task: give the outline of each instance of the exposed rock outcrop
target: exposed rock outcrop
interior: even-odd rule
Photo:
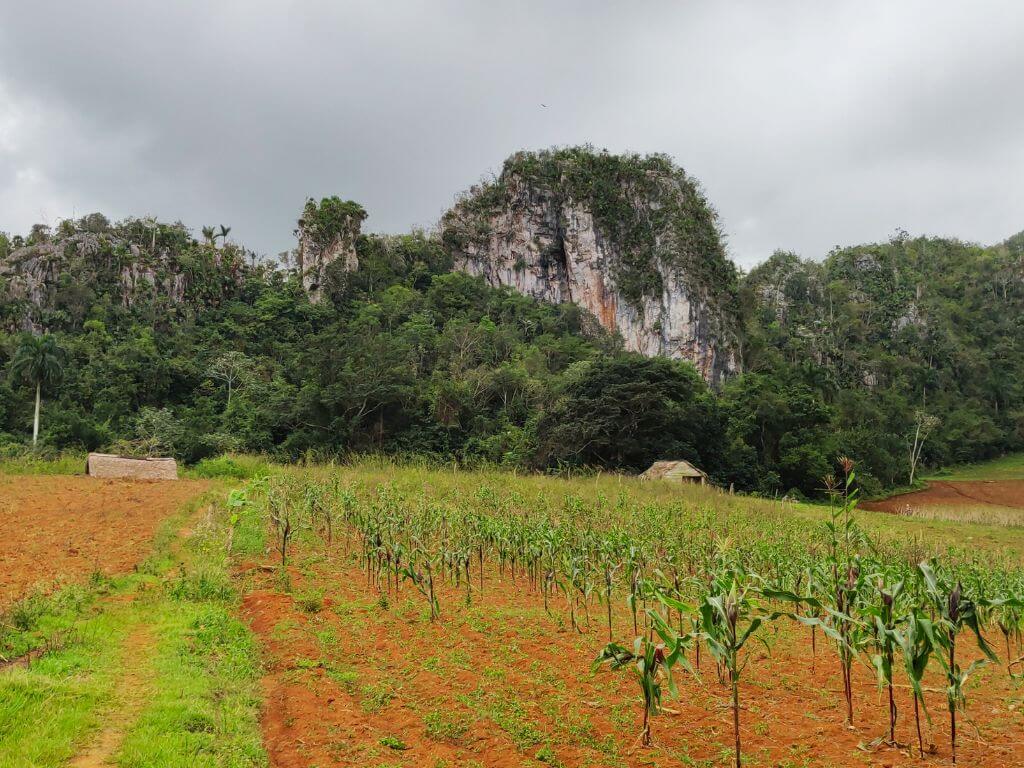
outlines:
[[[324,198],[318,205],[313,199],[308,199],[295,233],[298,238],[297,264],[303,286],[313,303],[320,300],[328,269],[336,263],[346,272],[356,271],[359,265],[356,249],[356,240],[360,234],[361,224],[366,217],[366,211],[359,205],[351,201],[342,201],[336,197]]]
[[[220,250],[196,244],[182,224],[159,224],[130,219],[118,225],[110,225],[104,217],[95,214],[76,221],[65,221],[53,234],[46,227],[38,227],[26,245],[17,244],[7,255],[0,254],[0,326],[12,330],[34,330],[77,327],[88,315],[95,302],[129,308],[143,302],[158,302],[163,309],[185,307],[193,298],[188,293],[194,276],[205,271],[215,271],[219,279],[210,283],[227,292],[239,284],[242,268],[240,253],[232,245]],[[207,304],[217,299],[208,292],[200,299]]]
[[[739,368],[734,268],[724,254],[714,215],[694,182],[662,156],[614,156],[585,149],[514,154],[496,181],[475,188],[441,219],[442,240],[452,253],[456,268],[485,278],[492,285],[509,286],[526,295],[554,303],[571,302],[586,308],[609,330],[619,332],[627,350],[690,360],[707,381],[715,383]]]

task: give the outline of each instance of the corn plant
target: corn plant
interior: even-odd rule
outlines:
[[[854,636],[859,625],[854,619],[859,603],[859,597],[864,585],[858,552],[866,542],[866,537],[857,525],[854,514],[858,500],[858,492],[854,485],[856,476],[852,459],[840,457],[839,462],[844,472],[844,480],[840,483],[830,476],[825,478],[825,485],[830,497],[830,517],[825,526],[828,537],[828,559],[832,577],[832,596],[835,608],[831,613],[841,638],[837,645],[840,660],[846,708],[846,725],[852,728],[854,716],[852,677],[852,665],[859,638]]]
[[[946,698],[950,716],[952,761],[956,764],[957,729],[957,712],[966,709],[965,683],[977,668],[988,661],[999,662],[982,635],[975,603],[964,595],[962,585],[959,581],[952,586],[938,575],[932,563],[922,562],[919,567],[927,595],[936,614],[936,622],[924,626],[931,631],[931,640],[936,649],[942,651],[936,655],[947,677]],[[960,666],[956,657],[958,637],[965,627],[973,631],[978,646],[986,658],[973,661],[965,670]]]
[[[612,670],[632,669],[642,692],[643,704],[643,715],[642,728],[639,740],[644,747],[652,746],[650,719],[661,711],[662,693],[662,678],[666,681],[673,695],[677,691],[671,669],[680,658],[683,643],[676,641],[667,653],[665,643],[656,643],[644,636],[635,638],[632,651],[615,642],[607,644],[598,655],[593,664],[594,670],[606,662]]]
[[[440,610],[434,587],[434,565],[431,557],[422,546],[413,549],[406,566],[401,572],[403,577],[411,581],[428,602],[430,610],[430,620],[434,621],[440,617]]]
[[[280,557],[280,564],[282,568],[287,564],[287,549],[294,530],[292,524],[289,504],[287,498],[277,493],[271,493],[267,495],[270,508],[270,516],[276,532],[277,547]]]
[[[1019,649],[1024,613],[1021,609],[1024,605],[1018,600],[1002,600],[992,606],[996,612],[995,624],[1004,638],[1007,668],[1011,673],[1015,655],[1011,645],[1011,640],[1016,640]],[[1020,656],[1019,651],[1016,655]]]
[[[741,753],[739,688],[740,676],[747,662],[740,663],[740,652],[764,621],[752,594],[751,586],[741,571],[733,569],[715,580],[712,591],[698,608],[702,618],[700,636],[717,662],[723,666],[728,674],[731,689],[735,761],[736,768],[741,767]]]
[[[832,511],[823,530],[777,518],[768,537],[762,520],[738,514],[723,522],[713,508],[680,513],[679,506],[631,503],[623,493],[613,507],[605,498],[591,504],[577,495],[555,503],[541,493],[529,503],[515,493],[479,486],[469,501],[412,493],[385,482],[369,492],[356,483],[341,489],[336,478],[277,477],[249,497],[270,512],[282,565],[286,563],[293,531],[306,525],[322,534],[327,545],[344,539],[345,552],[366,571],[366,588],[396,590],[408,580],[425,597],[432,622],[440,618],[437,578],[464,592],[465,603],[484,596],[486,567],[525,592],[540,593],[549,616],[556,610],[553,595],[564,598],[568,624],[580,632],[608,633],[608,643],[595,663],[634,671],[643,690],[645,714],[640,740],[650,743],[650,718],[660,710],[662,690],[677,663],[689,668],[685,655],[693,645],[695,666],[700,672],[702,646],[714,656],[721,682],[730,689],[736,759],[741,760],[739,695],[747,642],[766,622],[786,615],[810,630],[812,673],[821,635],[836,645],[842,672],[847,721],[853,723],[852,666],[867,648],[881,686],[889,691],[888,740],[894,742],[898,715],[895,696],[901,663],[912,689],[919,751],[925,753],[920,713],[931,722],[922,693],[924,675],[933,658],[946,670],[953,734],[964,703],[962,686],[974,665],[965,672],[957,665],[962,627],[997,626],[1007,650],[1007,668],[1017,670],[1023,659],[1011,660],[1015,641],[1020,656],[1024,580],[1017,564],[994,565],[966,552],[956,558],[956,571],[930,566],[931,580],[919,566],[921,545],[889,544],[883,553],[856,525],[857,493],[852,461],[841,459],[841,480],[827,479]],[[625,627],[632,618],[634,647],[613,643],[617,627],[613,604],[626,602]],[[604,615],[590,616],[596,604]]]
[[[248,495],[249,487],[244,488],[234,489],[230,491],[226,501],[226,505],[230,512],[227,538],[225,544],[225,549],[228,556],[230,556],[233,544],[235,531],[241,518],[242,511],[252,505]]]
[[[896,651],[900,643],[900,639],[896,631],[899,620],[896,611],[896,604],[903,591],[903,582],[898,582],[888,587],[880,578],[877,583],[878,603],[868,608],[866,612],[874,621],[874,643],[876,650],[871,659],[877,673],[879,686],[886,687],[888,695],[889,743],[895,746],[896,740],[895,732],[898,714],[894,694],[893,668]]]
[[[920,757],[924,757],[924,746],[919,713],[923,711],[930,725],[931,720],[927,710],[923,692],[923,679],[930,659],[934,651],[933,639],[934,635],[930,620],[918,608],[914,608],[905,617],[899,629],[893,629],[893,635],[900,650],[905,672],[911,687],[914,709],[915,725]]]

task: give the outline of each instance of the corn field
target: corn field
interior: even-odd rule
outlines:
[[[917,541],[886,541],[865,531],[857,521],[856,474],[851,462],[841,460],[842,476],[826,479],[831,501],[824,523],[781,514],[770,520],[708,505],[639,501],[628,494],[528,498],[515,487],[501,489],[486,483],[447,491],[345,481],[339,472],[291,472],[251,481],[231,502],[264,514],[274,540],[272,551],[283,568],[297,543],[324,547],[360,569],[366,588],[390,596],[416,594],[431,622],[444,622],[447,606],[441,603],[439,586],[465,604],[486,603],[491,590],[527,590],[564,626],[595,639],[595,669],[626,670],[638,680],[641,746],[653,743],[652,719],[662,710],[666,691],[677,696],[698,675],[718,678],[733,716],[733,762],[741,766],[743,751],[740,734],[744,675],[754,657],[748,650],[781,622],[790,622],[811,639],[812,665],[836,665],[843,682],[841,710],[848,726],[857,722],[851,673],[859,664],[875,674],[890,728],[877,741],[896,745],[899,718],[914,724],[916,754],[927,757],[921,725],[939,717],[948,719],[952,760],[956,763],[957,727],[968,706],[968,681],[982,664],[996,665],[1010,676],[1021,675],[1024,658],[1024,573],[1017,558],[954,549],[938,552]],[[945,682],[945,712],[934,712],[926,706],[923,681],[929,672]],[[914,709],[898,711],[895,687],[910,688]]]

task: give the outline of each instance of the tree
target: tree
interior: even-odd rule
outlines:
[[[922,409],[915,412],[915,420],[913,434],[909,439],[910,445],[910,459],[909,484],[913,485],[915,475],[922,451],[924,443],[927,438],[941,422],[938,417],[925,413]]]
[[[157,235],[159,228],[159,224],[157,220],[153,215],[143,218],[142,223],[145,228],[151,230],[151,244],[150,249],[151,253],[155,253],[155,248]]]
[[[210,377],[226,384],[227,388],[227,402],[225,406],[225,411],[229,410],[233,392],[241,387],[246,381],[251,373],[252,361],[242,352],[234,350],[223,354],[214,360],[208,369],[207,373]]]
[[[232,228],[224,225],[220,225],[219,231],[217,234],[222,240],[222,246],[226,245],[227,237]]]
[[[205,243],[211,246],[215,245],[216,231],[213,226],[203,226],[201,230]]]
[[[706,467],[714,454],[711,437],[721,433],[706,387],[692,365],[663,358],[646,358],[633,353],[579,364],[568,371],[559,397],[544,416],[537,432],[546,437],[542,460],[549,464],[561,463],[619,468],[643,469],[657,458],[690,459]]]
[[[64,353],[52,335],[47,334],[40,336],[28,335],[23,338],[16,351],[11,364],[11,373],[13,377],[35,387],[35,403],[33,433],[33,446],[37,445],[40,420],[41,393],[43,386],[52,387],[58,384],[63,375],[64,365]]]
[[[176,452],[181,443],[184,436],[184,428],[168,408],[155,408],[146,406],[140,409],[139,413],[135,420],[136,446],[148,456],[152,456]]]

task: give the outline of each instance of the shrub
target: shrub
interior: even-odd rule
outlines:
[[[208,479],[224,478],[235,479],[248,479],[267,472],[268,468],[266,461],[258,457],[231,455],[224,455],[213,458],[203,459],[190,469],[190,474],[196,477]]]

